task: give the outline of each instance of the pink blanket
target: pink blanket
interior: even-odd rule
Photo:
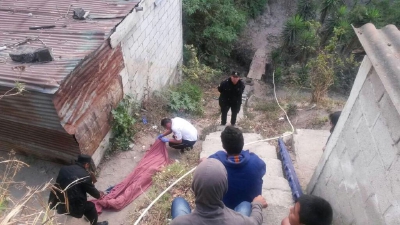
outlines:
[[[95,204],[97,212],[100,214],[103,209],[120,210],[129,204],[141,194],[150,187],[152,181],[152,177],[158,170],[169,162],[167,150],[165,145],[166,144],[159,140],[156,141],[145,155],[134,170],[120,183],[113,188],[110,193],[101,199],[91,201]]]

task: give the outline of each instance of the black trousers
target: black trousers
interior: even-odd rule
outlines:
[[[232,125],[235,125],[238,112],[240,111],[241,104],[231,104],[233,105],[228,104],[220,103],[221,113],[221,125],[226,125],[227,115],[230,108],[231,110],[231,121],[230,121]]]
[[[197,141],[190,141],[182,139],[182,142],[178,144],[176,143],[171,143],[170,141],[169,146],[175,149],[183,149],[189,147],[187,148],[192,148],[193,146],[196,142]]]
[[[95,206],[96,205],[92,202],[87,201],[84,206],[84,210],[83,214],[89,221],[91,225],[96,225],[98,220],[98,215]]]

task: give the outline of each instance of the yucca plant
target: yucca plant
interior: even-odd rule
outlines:
[[[300,15],[296,15],[290,18],[289,18],[284,27],[284,29],[282,33],[283,47],[284,48],[289,48],[289,52],[294,46],[299,37],[300,34],[307,28],[305,23],[303,19]]]

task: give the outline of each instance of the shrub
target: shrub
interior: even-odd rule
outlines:
[[[175,88],[170,91],[170,98],[169,107],[172,111],[177,112],[183,112],[195,114],[202,114],[203,110],[201,102],[202,100],[202,91],[198,85],[193,84],[188,81],[184,81]]]
[[[117,107],[111,111],[112,117],[113,115],[112,129],[114,136],[111,140],[111,151],[122,150],[128,150],[131,139],[133,137],[134,133],[133,125],[135,124],[136,120],[134,116],[135,112],[138,111],[138,104],[134,102],[133,98],[129,96],[125,96],[125,98],[121,100]]]
[[[197,57],[197,52],[196,48],[192,45],[185,45],[184,48],[185,55],[186,61],[185,59],[185,64],[182,68],[183,73],[186,78],[192,81],[197,82],[199,81],[199,79],[207,81],[211,80],[214,76],[218,75],[222,72],[221,71],[210,68],[212,67],[207,66],[199,61]]]

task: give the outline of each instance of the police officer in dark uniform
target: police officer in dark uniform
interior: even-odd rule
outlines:
[[[108,225],[108,221],[98,222],[98,215],[94,203],[87,201],[87,193],[97,199],[104,197],[104,192],[96,190],[91,175],[88,171],[92,160],[90,156],[82,154],[78,156],[78,159],[74,165],[65,166],[60,169],[56,182],[56,186],[59,190],[55,189],[54,188],[50,194],[49,200],[50,208],[54,209],[56,206],[57,213],[70,215],[76,218],[80,218],[84,215],[89,221],[91,225]],[[63,194],[60,190],[66,190]]]
[[[242,100],[242,95],[245,88],[245,84],[240,78],[239,74],[236,72],[232,72],[231,76],[227,79],[221,82],[218,88],[219,93],[220,91],[219,103],[221,110],[221,125],[226,125],[227,115],[230,108],[232,115],[231,118],[231,125],[234,126],[236,122],[236,118],[241,106]]]

